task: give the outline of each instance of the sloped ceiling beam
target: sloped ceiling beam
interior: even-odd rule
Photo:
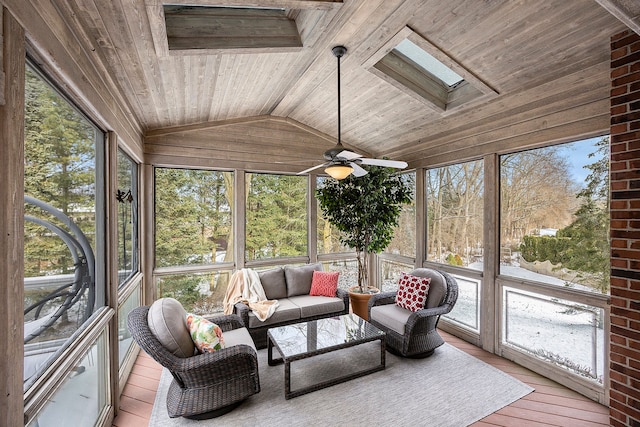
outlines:
[[[596,2],[635,32],[640,35],[640,2],[637,0],[596,0]]]

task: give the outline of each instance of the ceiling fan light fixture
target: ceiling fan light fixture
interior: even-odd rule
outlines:
[[[353,167],[349,165],[338,164],[334,164],[327,167],[324,171],[333,178],[337,180],[340,180],[344,179],[348,176],[353,172]]]

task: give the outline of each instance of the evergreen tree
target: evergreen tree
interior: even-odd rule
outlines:
[[[65,100],[45,82],[27,67],[25,91],[25,193],[53,206],[72,219],[83,231],[94,247],[95,229],[95,156],[96,132],[94,126],[83,117]],[[27,221],[25,227],[25,276],[39,276],[47,274],[66,274],[75,270],[73,260],[65,244],[48,230]],[[44,217],[40,209],[27,205],[25,209],[28,215]],[[45,214],[47,220],[58,223],[56,219]]]
[[[595,144],[596,150],[589,154],[589,158],[595,158],[595,162],[585,166],[590,172],[586,179],[586,187],[576,195],[582,202],[576,213],[576,219],[572,224],[558,232],[558,238],[569,237],[571,243],[562,255],[563,263],[567,268],[588,273],[595,276],[593,283],[600,292],[607,293],[609,289],[610,263],[609,220],[609,162],[610,154],[609,137],[604,137]]]
[[[298,256],[307,254],[307,181],[306,177],[268,174],[249,174],[246,179],[251,183],[247,193],[246,224],[245,239],[247,258],[251,260],[287,256]]]

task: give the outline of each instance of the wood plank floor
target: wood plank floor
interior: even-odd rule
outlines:
[[[441,332],[446,341],[450,344],[528,384],[535,388],[534,392],[472,425],[481,427],[496,426],[522,427],[533,426],[559,426],[566,427],[577,426],[586,427],[609,426],[609,409],[569,389],[512,362],[490,353],[449,334]],[[118,414],[112,426],[125,427],[140,427],[148,425],[162,369],[158,364],[141,350],[122,394]]]

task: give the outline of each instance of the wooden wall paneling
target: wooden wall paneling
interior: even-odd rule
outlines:
[[[484,210],[483,215],[484,219],[483,238],[484,255],[483,274],[480,292],[480,323],[479,323],[481,347],[493,354],[498,347],[500,336],[499,331],[501,307],[501,296],[495,279],[499,273],[500,236],[500,217],[499,208],[500,204],[499,179],[499,157],[495,154],[489,154],[483,158],[484,172]]]
[[[188,164],[191,159],[196,159],[202,165],[202,159],[206,159],[208,164],[213,164],[219,167],[278,171],[297,172],[321,162],[324,151],[334,146],[334,141],[329,137],[293,121],[279,118],[259,117],[254,120],[229,121],[222,124],[203,124],[184,127],[185,131],[180,131],[180,127],[174,128],[171,132],[163,131],[152,132],[146,139],[145,146],[148,161],[153,163],[159,161],[157,156],[173,157],[173,164]]]
[[[442,145],[449,146],[453,141],[460,140],[482,134],[487,135],[500,129],[507,129],[510,133],[515,134],[514,125],[528,122],[533,123],[536,118],[545,117],[559,111],[563,111],[564,121],[569,122],[585,117],[585,105],[598,103],[601,112],[605,112],[603,101],[608,99],[608,90],[604,88],[600,81],[586,76],[604,72],[605,62],[594,68],[577,73],[558,82],[550,83],[549,91],[542,94],[532,91],[525,91],[516,95],[499,98],[485,105],[477,107],[474,111],[469,113],[468,121],[460,122],[454,117],[449,118],[444,121],[446,128],[437,128],[430,125],[424,126],[423,131],[431,132],[429,139],[424,141],[419,140],[398,149],[390,151],[389,156],[409,158],[420,158],[426,153],[432,153],[435,147]],[[562,105],[567,98],[574,99],[575,108],[568,110]],[[425,148],[422,153],[419,147],[427,144]],[[590,116],[595,113],[586,111]],[[443,152],[447,147],[441,147]]]
[[[558,111],[523,122],[516,122],[511,125],[498,128],[491,132],[481,133],[462,138],[451,139],[448,144],[435,144],[428,149],[416,152],[415,157],[420,158],[433,157],[440,154],[447,154],[455,151],[474,150],[480,145],[491,143],[494,147],[493,151],[502,152],[511,148],[527,148],[536,142],[526,142],[527,135],[543,132],[550,134],[548,142],[553,142],[567,137],[578,138],[586,133],[591,133],[593,129],[578,131],[573,134],[562,132],[562,128],[569,127],[574,121],[584,121],[591,118],[598,117],[602,121],[606,121],[603,117],[606,113],[603,109],[608,100],[601,100],[564,111]],[[520,146],[514,146],[510,144],[503,144],[499,141],[512,140],[519,137],[522,141]],[[601,122],[600,129],[606,132],[606,124]],[[413,156],[406,156],[411,160]],[[557,133],[552,130],[559,130]]]
[[[219,6],[229,6],[264,7],[295,9],[304,9],[308,8],[313,9],[331,9],[344,2],[341,0],[249,0],[245,1],[233,0],[216,0],[215,4]],[[171,4],[178,5],[200,5],[204,6],[211,5],[211,0],[171,0]]]
[[[0,9],[0,105],[4,105],[5,101],[5,82],[4,65],[3,60],[4,56],[3,51],[4,41],[3,20],[1,15],[2,11]]]
[[[0,424],[8,426],[24,425],[23,402],[23,378],[24,356],[23,335],[24,317],[23,313],[24,287],[23,241],[24,235],[24,198],[24,115],[25,61],[24,30],[7,8],[2,8],[2,43],[4,104],[0,106],[0,184],[0,235],[0,252],[2,259],[0,263],[0,340],[2,344],[0,354]]]
[[[271,120],[284,120],[281,118],[266,115],[259,116],[236,118],[225,120],[221,120],[213,122],[205,122],[175,126],[171,126],[150,130],[145,133],[145,138],[151,138],[164,135],[169,135],[181,132],[189,132],[221,128],[227,126],[231,126],[244,123],[250,123]]]
[[[156,288],[153,273],[155,266],[155,228],[154,215],[155,211],[154,196],[154,167],[146,162],[140,166],[141,170],[140,200],[141,204],[140,210],[141,214],[140,218],[141,222],[140,228],[141,232],[141,270],[143,274],[143,305],[151,305],[157,298]]]
[[[179,167],[208,169],[227,170],[233,170],[237,169],[255,172],[276,173],[295,173],[299,172],[301,168],[282,164],[275,164],[265,161],[258,161],[252,162],[214,159],[210,159],[198,157],[178,157],[171,155],[150,155],[146,156],[149,163],[159,167]]]
[[[426,214],[426,170],[422,168],[417,168],[415,171],[415,191],[416,227],[415,267],[418,268],[423,266],[424,261],[426,261],[426,243],[427,239]]]
[[[114,415],[118,411],[120,394],[116,392],[119,388],[119,366],[118,293],[119,284],[118,265],[118,203],[116,199],[116,193],[118,186],[117,178],[118,140],[117,135],[113,132],[108,132],[106,136],[106,163],[105,167],[106,175],[105,183],[106,189],[106,209],[107,213],[106,222],[106,258],[107,262],[106,269],[106,305],[114,310],[115,314],[109,319],[108,338],[108,360],[107,381],[110,392],[108,402],[114,409],[111,413],[108,422],[112,422]]]
[[[307,218],[308,222],[307,227],[308,241],[308,254],[310,263],[315,263],[318,259],[318,245],[317,241],[318,237],[318,202],[315,193],[317,186],[317,182],[316,175],[311,174],[307,178]]]
[[[76,13],[80,16],[83,23],[91,26],[91,32],[97,35],[100,44],[98,50],[101,54],[102,61],[109,67],[118,86],[125,93],[134,93],[148,96],[153,102],[142,104],[140,96],[126,98],[134,100],[128,104],[133,111],[136,119],[150,114],[156,121],[163,120],[168,120],[168,114],[161,115],[162,110],[161,106],[166,105],[167,100],[160,76],[157,56],[153,55],[153,42],[149,36],[147,8],[136,2],[126,9],[126,14],[122,15],[122,2],[81,2],[86,8],[78,6],[73,6]],[[143,113],[144,109],[152,107],[148,112]]]
[[[449,151],[427,156],[414,162],[409,162],[409,167],[429,166],[453,163],[480,158],[485,155],[496,151],[505,152],[535,148],[554,143],[569,142],[581,139],[600,136],[606,134],[603,124],[609,120],[607,114],[577,121],[553,128],[544,128],[525,134],[521,134],[498,141],[491,141],[464,148],[457,151]]]
[[[154,137],[145,139],[147,144],[172,145],[182,147],[214,148],[238,151],[250,151],[251,147],[242,147],[242,143],[264,148],[267,153],[271,151],[277,154],[301,155],[300,151],[309,149],[320,152],[324,149],[332,147],[333,142],[301,130],[292,126],[283,126],[273,122],[265,122],[246,125],[240,125],[222,128],[205,130],[194,132],[182,132]],[[282,149],[290,149],[290,153],[282,152]]]
[[[364,1],[354,2],[354,9],[340,9],[331,24],[327,27],[327,32],[317,44],[320,52],[325,45],[326,54],[311,57],[309,64],[305,67],[304,72],[289,88],[288,92],[273,110],[271,114],[279,116],[297,118],[293,113],[298,107],[301,99],[309,99],[312,95],[311,91],[318,90],[319,86],[322,86],[324,81],[331,79],[331,87],[335,87],[335,81],[336,59],[331,52],[331,48],[336,45],[343,44],[349,49],[349,45],[356,42],[352,39],[357,36],[362,38],[362,34],[357,34],[360,27],[369,17],[370,11],[376,11],[384,2],[380,0],[368,0],[366,6]],[[327,40],[327,35],[331,34],[339,28],[341,30],[339,35]],[[365,6],[367,12],[358,15],[354,12]],[[341,64],[345,63],[347,59],[353,53],[349,52],[341,60]],[[391,2],[386,1],[389,8]]]
[[[141,133],[137,122],[130,119],[134,116],[126,108],[113,94],[118,92],[117,86],[108,85],[110,73],[102,67],[97,54],[85,45],[85,40],[72,31],[53,4],[38,2],[34,5],[30,1],[20,0],[4,0],[7,7],[25,27],[29,43],[33,48],[31,52],[36,60],[79,105],[85,112],[104,128],[110,128],[129,141],[134,141],[141,146]]]
[[[245,239],[238,236],[245,236],[246,210],[246,200],[250,181],[244,171],[236,169],[234,172],[234,185],[233,192],[234,196],[233,200],[234,206],[234,242],[234,257],[237,271],[245,267],[246,250]]]
[[[599,4],[613,15],[615,16],[628,27],[638,34],[640,34],[640,7],[637,3],[623,0],[596,0],[598,4]]]
[[[338,6],[328,10],[318,9],[298,9],[294,11],[289,11],[291,17],[294,19],[303,44],[307,48],[313,47],[326,32],[327,27],[334,18],[338,10],[342,3],[333,3]]]
[[[167,40],[166,28],[164,24],[164,10],[161,0],[144,0],[145,8],[150,26],[151,34],[156,55],[160,58],[169,56],[168,39]]]
[[[97,69],[96,78],[100,79],[109,93],[108,97],[113,98],[113,104],[125,115],[119,120],[123,120],[137,130],[137,138],[132,140],[139,144],[130,144],[136,153],[140,153],[139,125],[132,113],[133,109],[129,98],[123,95],[127,91],[132,90],[128,80],[123,78],[123,67],[114,67],[107,71],[109,55],[115,55],[109,34],[105,31],[101,32],[99,38],[93,39],[91,35],[101,30],[101,22],[95,2],[77,2],[73,0],[57,0],[72,12],[72,16],[62,15],[65,22],[78,39],[77,46],[83,46],[83,50],[87,52],[89,63]],[[114,124],[100,123],[102,127],[111,128]],[[117,87],[121,90],[112,90]],[[124,136],[128,136],[119,132]]]

